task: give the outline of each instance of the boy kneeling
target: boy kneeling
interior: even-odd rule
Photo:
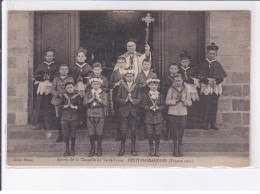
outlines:
[[[141,101],[141,95],[138,87],[134,81],[134,71],[130,70],[126,70],[125,73],[125,78],[126,82],[124,82],[119,86],[116,99],[119,105],[119,115],[121,119],[121,147],[118,156],[123,156],[125,152],[125,144],[128,127],[130,127],[131,131],[131,154],[136,157],[137,153],[135,147],[136,139],[137,119],[138,115],[139,105]]]
[[[84,99],[83,105],[87,107],[87,124],[90,141],[91,146],[89,154],[89,157],[92,157],[95,153],[95,141],[96,139],[98,143],[97,156],[102,156],[102,147],[103,129],[105,117],[105,112],[104,108],[108,106],[108,100],[107,95],[101,88],[101,87],[103,81],[99,78],[90,78],[89,82],[92,88],[92,90],[88,91],[85,96]]]
[[[145,110],[145,119],[147,134],[149,144],[150,148],[150,152],[149,155],[152,156],[160,156],[159,151],[160,137],[162,129],[162,125],[163,121],[162,112],[163,108],[165,108],[165,100],[163,96],[163,95],[158,92],[158,88],[160,80],[158,79],[149,79],[145,82],[147,82],[148,86],[150,89],[150,91],[143,95],[142,102],[142,106]],[[155,149],[154,151],[153,142],[155,140]]]
[[[79,120],[78,110],[80,109],[82,101],[81,100],[80,94],[76,93],[73,82],[67,82],[65,85],[66,93],[63,94],[62,103],[63,104],[62,111],[61,124],[63,132],[63,135],[65,139],[66,150],[64,154],[64,156],[68,156],[69,155],[73,156],[75,155],[75,151],[76,131],[77,126],[78,128]],[[69,148],[69,140],[71,137],[71,151]]]

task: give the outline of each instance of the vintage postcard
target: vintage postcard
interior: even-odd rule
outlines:
[[[26,11],[12,10],[8,11],[7,70],[7,166],[38,166],[133,167],[211,167],[215,166],[244,167],[249,166],[250,92],[251,12],[246,10],[220,11],[132,10],[84,10],[70,10]]]

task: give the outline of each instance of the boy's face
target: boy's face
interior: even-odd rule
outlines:
[[[78,53],[78,54],[76,58],[77,62],[81,62],[82,63],[86,61],[86,57],[84,53],[82,52]]]
[[[151,63],[149,62],[144,62],[143,64],[143,68],[145,71],[149,71],[151,67]]]
[[[44,57],[47,62],[52,62],[54,59],[54,52],[50,51],[47,51],[45,55],[45,57]]]
[[[130,83],[133,82],[134,78],[134,75],[132,74],[126,74],[125,77],[126,81]]]
[[[92,88],[96,90],[97,90],[101,87],[101,83],[95,81],[91,83]]]
[[[181,77],[176,77],[175,76],[174,81],[173,83],[175,87],[181,87],[183,83],[183,81]]]
[[[124,69],[126,65],[126,64],[125,60],[120,59],[116,61],[118,62],[117,63],[120,69]]]
[[[134,42],[128,42],[127,45],[127,51],[131,53],[135,52],[136,46]]]
[[[190,62],[190,60],[188,59],[182,59],[181,62],[182,67],[187,68],[189,66]]]
[[[71,84],[70,84],[66,86],[66,91],[69,93],[74,93],[74,89],[75,90],[73,85]]]
[[[170,73],[170,74],[174,75],[172,74],[177,74],[179,69],[178,68],[177,66],[173,65],[171,65],[169,69]]]
[[[211,51],[208,51],[208,59],[211,60],[215,60],[215,59],[217,55],[217,51],[213,50],[209,50]]]
[[[93,71],[96,76],[100,76],[100,75],[102,71],[103,70],[99,67],[95,67],[93,70]]]
[[[150,83],[149,86],[150,90],[154,92],[157,91],[158,87],[158,84],[156,83]]]
[[[62,76],[66,76],[67,75],[69,71],[68,66],[61,66],[59,69],[59,74]]]

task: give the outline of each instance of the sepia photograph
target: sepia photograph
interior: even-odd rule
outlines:
[[[246,167],[250,165],[249,151],[250,117],[250,76],[251,44],[251,12],[247,10],[190,11],[164,10],[85,10],[68,10],[28,11],[8,10],[7,37],[7,162],[7,166],[43,166],[128,167],[212,167],[216,166],[239,167]]]

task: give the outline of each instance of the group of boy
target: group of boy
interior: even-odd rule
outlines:
[[[207,107],[204,102],[203,112],[200,117],[203,128],[208,129],[208,124],[211,124],[211,128],[217,129],[215,124],[216,118],[216,110],[218,97],[221,93],[221,83],[226,75],[220,64],[214,58],[217,54],[218,47],[213,43],[207,47],[208,55],[206,62],[201,65],[199,72],[193,68],[189,66],[191,59],[189,55],[186,51],[180,55],[181,61],[180,67],[175,64],[171,64],[169,68],[169,75],[165,79],[165,83],[161,86],[156,74],[151,70],[151,59],[145,58],[142,62],[141,72],[136,75],[136,71],[131,67],[126,67],[126,59],[123,55],[117,58],[117,67],[111,74],[109,81],[102,74],[102,65],[99,63],[94,63],[92,67],[86,62],[86,50],[81,48],[77,51],[76,62],[69,70],[69,66],[65,64],[57,65],[54,61],[56,52],[52,49],[47,49],[44,54],[44,63],[40,64],[35,73],[35,82],[38,86],[37,90],[36,107],[33,122],[36,123],[39,119],[39,113],[41,108],[45,118],[44,123],[45,128],[49,127],[50,116],[49,112],[51,104],[55,106],[56,121],[56,125],[59,130],[59,136],[56,141],[58,142],[65,141],[66,149],[64,156],[75,155],[76,130],[79,125],[87,125],[90,142],[90,146],[89,157],[95,155],[95,141],[97,141],[97,156],[102,156],[102,143],[105,119],[110,102],[113,103],[113,107],[117,120],[117,139],[121,141],[121,144],[118,156],[123,156],[125,153],[125,146],[128,130],[131,134],[131,155],[137,156],[136,144],[137,134],[137,128],[143,129],[142,134],[146,134],[150,148],[149,156],[160,156],[159,148],[164,119],[167,121],[167,137],[172,136],[174,147],[173,156],[183,156],[182,145],[185,126],[188,119],[194,127],[194,122],[198,123],[199,118],[194,118],[199,113],[195,111],[203,106],[198,103],[201,96],[206,100]],[[214,76],[221,73],[222,68],[222,77]],[[167,115],[166,119],[163,118],[167,109]],[[215,53],[211,59],[212,53]],[[211,115],[207,118],[205,115]],[[69,145],[71,140],[71,148]]]

